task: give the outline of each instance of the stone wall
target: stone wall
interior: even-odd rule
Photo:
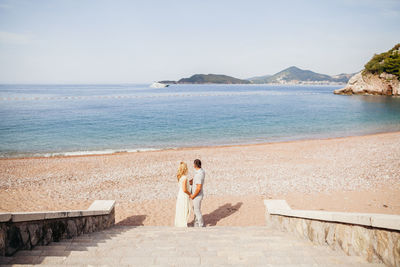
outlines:
[[[272,202],[265,201],[267,209],[267,225],[282,230],[292,233],[299,237],[307,239],[316,244],[330,246],[333,250],[341,249],[348,255],[354,255],[361,256],[369,262],[380,263],[382,262],[389,266],[400,266],[400,229],[400,216],[375,214],[346,213],[311,211],[296,211],[286,208],[285,205],[278,207]],[[381,219],[387,218],[385,228],[368,225],[367,217],[371,223],[373,216],[377,216]],[[340,215],[342,216],[342,223],[340,220]],[[332,218],[336,216],[336,220]]]
[[[18,213],[12,213],[0,214],[0,256],[11,256],[17,251],[23,249],[31,249],[37,245],[46,245],[53,241],[59,241],[66,238],[71,238],[82,234],[89,233],[105,229],[111,227],[115,222],[115,208],[114,210],[115,201],[95,201],[88,210],[76,211],[65,211]]]

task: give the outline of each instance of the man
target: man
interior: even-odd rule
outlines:
[[[194,168],[196,171],[193,181],[192,192],[193,194],[190,195],[190,197],[193,201],[194,213],[195,219],[194,223],[194,227],[204,227],[204,223],[203,218],[201,212],[201,203],[203,199],[203,188],[205,176],[205,172],[201,167],[201,162],[199,159],[195,159],[197,160],[194,160]]]

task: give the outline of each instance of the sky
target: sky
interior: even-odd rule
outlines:
[[[353,73],[360,71],[373,54],[387,51],[400,41],[400,0],[292,0],[261,1],[251,0],[242,1],[230,0],[162,0],[125,1],[81,0],[0,0],[0,83],[145,83],[162,80],[175,80],[198,73],[224,74],[240,78],[246,78],[275,73],[291,65],[325,74]]]

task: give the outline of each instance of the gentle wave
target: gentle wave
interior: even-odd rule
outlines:
[[[48,157],[55,156],[71,156],[90,155],[101,155],[105,154],[124,153],[138,152],[157,151],[162,149],[146,148],[142,148],[140,149],[109,149],[93,151],[76,151],[68,152],[52,153],[48,153],[44,154]]]
[[[134,153],[141,152],[158,151],[166,149],[177,149],[176,148],[169,148],[158,148],[160,149],[150,148],[128,149],[107,149],[103,150],[83,151],[72,151],[64,152],[42,153],[26,153],[4,154],[0,154],[0,158],[13,158],[36,157],[46,157],[69,156],[74,156],[97,155],[103,155],[119,153]]]
[[[42,97],[38,96],[30,97],[0,97],[0,101],[22,101],[29,100],[27,101],[36,100],[80,100],[103,99],[124,99],[147,98],[151,98],[174,97],[203,97],[214,96],[212,97],[221,96],[242,96],[265,95],[277,96],[282,95],[317,95],[321,93],[313,92],[293,92],[271,91],[266,92],[254,91],[248,91],[246,92],[218,92],[196,93],[178,93],[168,94],[164,93],[158,94],[129,95],[107,95],[85,96],[70,96]]]

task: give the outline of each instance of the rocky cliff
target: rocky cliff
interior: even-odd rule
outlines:
[[[353,94],[364,95],[375,95],[400,96],[400,82],[396,76],[392,74],[388,74],[384,72],[380,74],[369,74],[371,73],[364,74],[361,72],[359,72],[350,79],[345,88],[339,89],[334,91],[335,94],[342,94],[349,95]]]
[[[400,44],[396,44],[393,48],[386,52],[379,54],[375,54],[369,62],[365,66],[364,70],[352,77],[347,84],[345,88],[339,89],[334,91],[335,94],[355,94],[400,96]]]

